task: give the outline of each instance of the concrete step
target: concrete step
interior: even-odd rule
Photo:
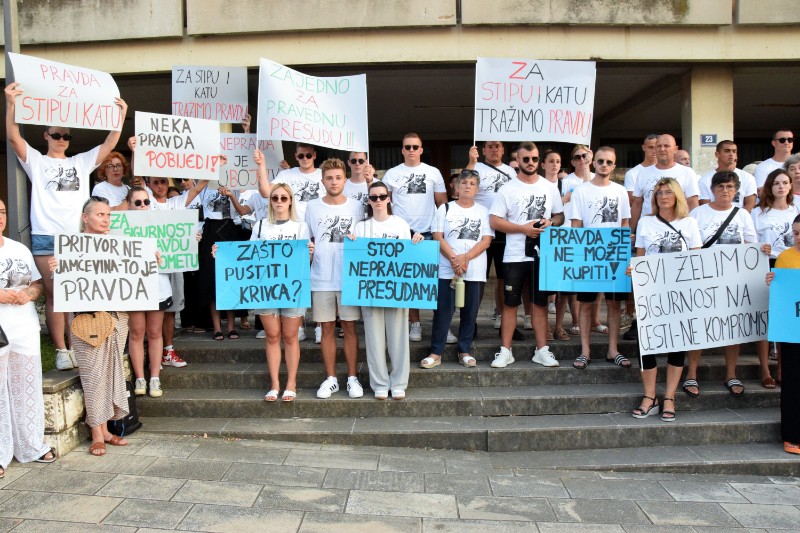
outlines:
[[[446,362],[433,369],[423,369],[413,364],[410,372],[409,389],[436,387],[487,387],[541,385],[582,385],[596,383],[640,383],[637,359],[632,360],[633,369],[626,370],[604,361],[601,356],[584,371],[575,370],[569,361],[562,361],[561,366],[556,368],[545,368],[526,359],[517,362],[505,368],[495,369],[485,363],[473,368],[467,368],[455,362]],[[161,374],[162,385],[167,389],[203,388],[208,389],[268,389],[270,381],[265,362],[261,361],[256,363],[192,363],[183,368],[166,367]],[[722,382],[725,375],[724,359],[721,355],[704,356],[698,371],[699,381]],[[318,387],[325,374],[322,364],[302,361],[298,370],[297,383],[300,390]],[[736,371],[740,379],[755,380],[759,378],[759,366],[756,356],[742,356]],[[369,384],[367,363],[358,362],[358,375],[363,384]],[[337,375],[342,383],[347,377],[347,367],[341,362],[337,367]],[[282,364],[279,378],[281,384],[286,384],[286,370]],[[664,381],[664,366],[660,370],[660,382]]]
[[[315,398],[316,388],[299,389],[295,402],[264,402],[263,397],[267,389],[263,387],[252,389],[165,388],[162,398],[139,397],[137,407],[141,416],[201,418],[253,418],[270,419],[315,418],[338,418],[425,417],[432,420],[443,417],[487,417],[560,415],[581,414],[627,413],[639,404],[642,394],[641,383],[584,384],[578,387],[571,384],[563,385],[440,387],[409,389],[405,401],[376,401],[368,388],[362,398],[351,400],[340,381],[341,390],[325,401]],[[780,390],[765,390],[756,381],[744,380],[747,392],[739,398],[732,397],[720,382],[703,383],[702,395],[692,400],[679,391],[677,410],[682,411],[778,407]]]
[[[775,408],[748,409],[723,409],[679,412],[676,422],[666,423],[656,417],[640,420],[632,418],[628,413],[553,415],[543,416],[478,416],[398,417],[392,416],[363,418],[347,416],[330,418],[283,418],[279,419],[216,417],[205,418],[142,416],[145,431],[156,433],[209,435],[227,437],[350,445],[363,445],[496,451],[501,452],[529,451],[600,450],[619,448],[649,448],[656,444],[662,446],[752,445],[756,443],[776,443],[780,436],[779,410]],[[650,459],[651,464],[660,461],[655,452]],[[432,411],[437,410],[437,404],[431,402]]]

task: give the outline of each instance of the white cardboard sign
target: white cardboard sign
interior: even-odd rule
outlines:
[[[222,133],[221,138],[221,153],[227,157],[227,163],[222,166],[222,172],[219,178],[219,185],[235,190],[258,189],[257,176],[257,166],[253,158],[253,153],[256,148],[260,149],[264,156],[269,181],[271,182],[280,170],[279,165],[284,158],[281,141],[257,140],[255,134]]]
[[[247,113],[248,97],[247,71],[246,67],[183,66],[172,66],[172,114],[179,116],[215,120],[225,123],[240,123]]]

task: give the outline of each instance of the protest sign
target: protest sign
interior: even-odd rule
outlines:
[[[640,350],[644,355],[716,347],[767,339],[768,299],[765,277],[769,269],[768,256],[760,251],[760,244],[719,246],[684,252],[651,255],[632,259],[632,271]]]
[[[769,314],[768,341],[800,343],[800,294],[797,289],[800,284],[800,269],[793,269],[775,268],[774,273],[774,278],[769,288]]]
[[[16,123],[36,124],[71,128],[78,128],[121,131],[123,121],[120,108],[115,102],[115,98],[120,96],[117,85],[110,74],[103,72],[9,52],[9,57],[13,67],[15,81],[20,83],[20,87],[25,92],[16,99],[15,118]]]
[[[423,241],[415,245],[409,240],[359,238],[354,241],[349,239],[344,239],[344,252],[342,290],[342,304],[357,306],[429,309],[437,309],[439,262],[439,243],[435,241]]]
[[[262,57],[260,61],[257,126],[258,139],[269,139],[295,141],[347,151],[368,151],[366,75],[334,77],[315,77],[304,74]]]
[[[220,127],[217,121],[141,112],[136,111],[135,116],[135,128],[137,144],[134,154],[134,164],[138,175],[157,177],[168,177],[207,180],[217,180],[219,176],[220,158],[219,140],[220,136]]]
[[[172,66],[172,114],[179,116],[215,120],[225,123],[241,123],[247,113],[247,96],[248,87],[246,67],[182,66]]]
[[[222,166],[222,171],[219,180],[219,185],[234,190],[257,189],[258,185],[257,178],[257,166],[253,158],[253,152],[257,148],[262,151],[267,169],[267,178],[271,182],[280,170],[279,165],[284,158],[281,142],[268,140],[256,141],[256,134],[245,134],[223,133],[220,142],[222,155],[227,156],[227,163]]]
[[[219,309],[257,309],[306,308],[311,306],[310,291],[310,255],[308,249],[308,240],[289,240],[285,241],[263,241],[219,242],[215,260],[216,290],[216,304]]]
[[[136,210],[111,212],[110,234],[144,238],[155,238],[157,242],[157,248],[162,258],[159,268],[161,273],[195,271],[199,269],[198,258],[198,245],[196,237],[198,218],[195,210]]]
[[[85,234],[60,234],[55,237],[55,254],[57,269],[54,275],[54,312],[158,310],[159,305],[158,282],[158,267],[156,257],[156,240],[105,235]]]
[[[631,249],[629,228],[581,228],[549,227],[541,234],[540,266],[539,277],[541,290],[565,292],[610,292],[625,293],[631,291],[631,279],[624,273],[630,261]]]
[[[591,138],[596,74],[595,61],[567,61],[500,58],[478,58],[476,70],[474,130],[474,140],[517,141],[554,141],[589,145]]]

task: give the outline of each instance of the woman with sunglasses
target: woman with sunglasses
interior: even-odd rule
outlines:
[[[114,212],[128,209],[127,202],[129,187],[123,183],[123,177],[127,175],[130,168],[124,155],[117,151],[113,151],[102,161],[97,171],[98,179],[103,180],[96,184],[92,190],[92,195],[103,197],[109,200],[109,204]]]
[[[637,228],[635,245],[637,257],[662,253],[674,253],[701,248],[702,242],[697,221],[690,216],[685,196],[678,182],[671,178],[662,178],[655,185],[652,200],[652,212],[640,220]],[[658,415],[661,405],[656,396],[657,364],[655,354],[640,355],[641,378],[645,389],[639,407],[632,411],[632,417],[641,419],[653,415]],[[664,408],[661,419],[669,423],[675,420],[675,395],[684,366],[685,352],[667,353],[666,387],[663,401]],[[630,275],[630,265],[625,274]]]
[[[89,151],[73,156],[66,155],[72,136],[68,127],[46,126],[44,135],[47,145],[47,152],[43,154],[29,145],[23,137],[15,120],[15,99],[24,93],[19,83],[14,82],[5,87],[6,105],[6,132],[9,143],[31,182],[31,213],[32,253],[39,272],[46,272],[49,268],[49,260],[54,254],[54,235],[77,233],[83,203],[89,195],[91,173],[114,149],[120,137],[120,131],[110,131],[102,144]],[[65,314],[53,312],[53,283],[49,276],[43,276],[47,328],[56,349],[56,367],[60,370],[71,370],[76,363],[73,352],[67,349],[65,341],[66,326]],[[123,124],[128,106],[120,97],[114,100],[116,107],[111,113],[118,113],[119,124]]]
[[[367,360],[371,387],[377,400],[387,400],[390,391],[394,400],[401,400],[405,398],[410,369],[410,357],[409,338],[407,326],[409,310],[405,308],[361,307],[364,324]],[[353,240],[360,238],[371,238],[410,239],[415,244],[424,240],[422,234],[416,232],[412,238],[410,226],[401,218],[392,214],[391,201],[387,186],[381,182],[373,182],[368,189],[367,219],[356,223],[353,233],[347,236]],[[392,369],[389,373],[386,360],[387,348]]]

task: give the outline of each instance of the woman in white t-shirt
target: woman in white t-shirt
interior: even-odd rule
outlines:
[[[652,214],[642,217],[637,227],[635,247],[637,257],[662,253],[674,253],[700,248],[702,243],[696,220],[689,216],[688,207],[684,193],[677,181],[671,178],[663,178],[656,183],[652,200]],[[639,407],[631,411],[634,418],[646,418],[651,415],[658,415],[661,405],[656,396],[657,365],[655,355],[643,353],[640,357],[641,376],[644,388],[644,394]],[[668,358],[662,420],[668,422],[675,421],[675,395],[684,366],[685,352],[675,352],[667,354]],[[626,274],[630,274],[631,267],[628,267]]]
[[[127,175],[130,169],[126,158],[119,152],[113,151],[101,162],[97,170],[98,182],[92,190],[92,195],[106,198],[113,211],[127,210],[127,196],[129,187],[122,182],[124,176]]]
[[[405,399],[410,369],[410,357],[409,338],[407,326],[409,312],[407,308],[362,307],[361,312],[364,323],[367,360],[371,387],[377,400],[387,400],[390,391],[395,400]],[[424,240],[422,234],[416,233],[412,236],[409,224],[399,217],[392,214],[390,197],[387,186],[381,182],[373,182],[368,189],[367,219],[356,223],[353,233],[347,236],[351,239],[361,238],[410,239],[415,244]],[[392,369],[389,373],[386,358],[387,348]]]
[[[31,252],[22,244],[2,236],[7,223],[7,212],[5,203],[0,200],[0,324],[9,342],[7,346],[0,348],[0,479],[14,456],[21,463],[34,461],[51,462],[55,460],[53,452],[44,441],[44,406],[41,381],[40,326],[34,302],[44,292],[41,277],[35,265]]]
[[[489,224],[489,213],[487,209],[473,200],[480,184],[480,174],[473,170],[462,170],[457,181],[458,200],[442,205],[437,210],[432,237],[440,243],[439,279],[437,308],[434,313],[431,341],[431,353],[419,363],[422,368],[432,368],[439,365],[455,307],[455,291],[450,287],[458,277],[464,282],[464,305],[461,309],[458,342],[459,363],[467,367],[476,367],[476,360],[470,353],[481,296],[481,289],[486,280],[486,251],[491,243],[494,233]]]
[[[784,169],[776,169],[768,175],[762,188],[758,206],[752,211],[752,218],[759,242],[771,244],[770,267],[773,268],[776,260],[781,252],[794,246],[794,238],[792,228],[794,220],[800,212],[794,202],[794,197],[791,178]],[[772,378],[769,366],[769,341],[758,341],[757,346],[757,352],[759,359],[762,387],[769,389],[775,389],[776,381]],[[780,379],[780,361],[778,375]]]

